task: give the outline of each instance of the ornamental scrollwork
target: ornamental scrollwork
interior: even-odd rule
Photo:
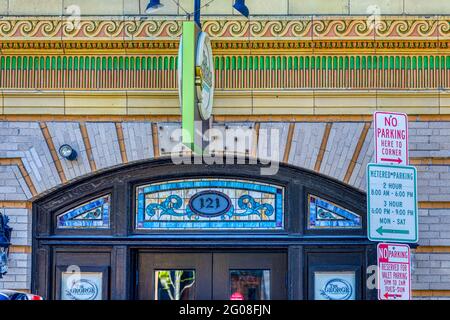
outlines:
[[[148,220],[157,219],[161,219],[162,216],[166,215],[174,217],[182,217],[186,216],[189,220],[190,218],[199,219],[199,216],[195,213],[186,205],[186,208],[182,208],[183,201],[181,197],[177,195],[170,195],[160,203],[151,203],[146,206],[145,211]],[[231,219],[234,217],[240,217],[252,215],[257,215],[262,219],[263,215],[268,216],[272,216],[274,213],[274,208],[271,204],[258,202],[251,195],[242,195],[238,200],[238,207],[237,209],[231,206],[230,210],[222,215],[221,218],[223,220],[227,218]]]
[[[85,19],[80,21],[76,28],[69,27],[65,19],[50,19],[44,20],[40,19],[7,17],[0,20],[0,42],[34,38],[38,39],[61,40],[69,39],[78,40],[103,39],[120,37],[145,40],[157,38],[163,40],[177,39],[181,34],[182,20],[141,19],[138,17],[130,19]],[[345,40],[350,38],[365,39],[374,35],[373,27],[367,22],[367,17],[354,17],[345,16],[329,18],[325,17],[306,18],[286,20],[265,20],[261,19],[251,20],[208,20],[203,23],[204,30],[208,33],[213,40],[222,38],[231,39],[247,38],[258,39],[284,38],[285,39],[306,40],[316,37]],[[449,37],[450,31],[450,19],[447,15],[439,18],[433,17],[380,17],[375,30],[375,36],[393,39],[421,38],[425,39]]]

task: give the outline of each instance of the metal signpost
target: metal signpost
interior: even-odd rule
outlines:
[[[370,241],[418,243],[417,171],[415,167],[409,166],[408,143],[408,116],[403,113],[376,111],[374,115],[374,130],[375,164],[367,164],[367,200],[368,237]],[[409,245],[405,244],[385,243],[379,243],[377,247],[378,259],[378,300],[409,300],[411,296],[410,251]]]
[[[408,245],[402,244],[391,244],[379,243],[377,247],[377,258],[379,270],[378,281],[378,296],[379,300],[409,300],[411,296],[410,253],[410,249]]]

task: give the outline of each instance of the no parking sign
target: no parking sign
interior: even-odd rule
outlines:
[[[380,112],[378,111],[374,113],[374,117],[375,153],[375,159],[377,164],[387,164],[408,165],[408,120],[407,115],[403,113],[385,112]]]
[[[411,296],[410,251],[409,246],[404,244],[384,243],[380,243],[377,245],[378,269],[378,296],[379,300],[410,300]]]

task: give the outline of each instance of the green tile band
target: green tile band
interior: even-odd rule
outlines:
[[[450,55],[316,55],[220,55],[214,57],[216,76],[216,88],[221,89],[233,89],[312,88],[400,88],[434,89],[450,87]],[[172,90],[177,88],[177,57],[173,55],[123,55],[83,56],[1,55],[0,60],[0,89],[110,89],[118,88],[127,89],[168,89]]]

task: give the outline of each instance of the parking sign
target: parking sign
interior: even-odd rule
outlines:
[[[407,115],[403,113],[383,112],[377,112],[374,113],[374,125],[375,147],[375,157],[376,163],[383,164],[387,164],[408,165],[408,120]]]
[[[412,166],[395,166],[389,165],[369,164],[367,168],[367,187],[368,203],[367,208],[368,230],[368,236],[371,241],[395,241],[416,243],[418,240],[418,221],[417,198],[417,175],[416,168]]]
[[[411,296],[411,285],[410,250],[409,246],[404,244],[384,243],[379,243],[377,247],[378,274],[378,296],[379,300],[410,300]]]

